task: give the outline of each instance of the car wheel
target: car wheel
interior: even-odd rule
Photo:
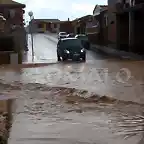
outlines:
[[[86,56],[82,57],[82,59],[85,63],[86,59]]]
[[[61,59],[59,55],[57,55],[57,60],[60,61],[61,61]]]
[[[88,42],[85,47],[86,47],[87,50],[90,50],[90,44]]]

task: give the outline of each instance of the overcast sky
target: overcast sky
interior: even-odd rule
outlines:
[[[67,20],[68,18],[73,19],[89,14],[92,14],[92,12],[96,4],[102,5],[107,4],[107,0],[16,0],[14,1],[20,2],[26,4],[26,11],[25,16],[27,20],[28,16],[28,11],[33,11],[35,19],[36,18],[48,18],[50,19],[57,18],[61,20]]]

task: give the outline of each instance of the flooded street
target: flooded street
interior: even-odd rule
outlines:
[[[122,101],[113,100],[105,97],[99,98],[95,95],[93,95],[89,98],[84,98],[88,95],[88,92],[74,89],[60,88],[49,88],[45,85],[33,84],[21,85],[21,90],[11,90],[11,94],[17,96],[16,105],[16,111],[14,117],[11,134],[9,140],[10,144],[26,143],[37,144],[52,144],[50,143],[59,144],[64,143],[75,144],[73,143],[82,144],[86,143],[89,144],[107,144],[114,143],[118,144],[122,143],[127,144],[135,144],[139,142],[143,133],[142,134],[143,126],[143,106],[138,105],[134,103],[126,103]],[[12,88],[17,89],[17,85]]]
[[[35,62],[44,63],[42,62],[49,63],[48,66],[31,68],[23,68],[11,69],[7,67],[1,67],[0,74],[0,85],[1,93],[5,95],[15,96],[16,98],[12,108],[14,116],[9,140],[9,144],[23,144],[27,143],[32,144],[107,144],[143,144],[139,143],[143,135],[143,122],[144,118],[143,114],[144,102],[144,62],[127,60],[121,60],[97,53],[91,51],[87,51],[87,59],[86,63],[76,62],[78,63],[72,62],[58,63],[56,59],[56,38],[51,36],[46,36],[42,34],[39,34],[34,36],[35,44]],[[29,51],[28,58],[25,58],[25,63],[31,63],[31,51]]]

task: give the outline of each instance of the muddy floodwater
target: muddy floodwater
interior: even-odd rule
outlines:
[[[128,65],[129,67],[124,63],[122,64],[117,62],[117,66],[113,61],[107,61],[107,63],[101,61],[96,65],[90,63],[80,64],[71,64],[67,63],[50,65],[46,67],[36,68],[28,68],[15,70],[3,68],[0,72],[0,86],[1,94],[11,96],[15,96],[16,98],[13,102],[12,108],[13,118],[11,132],[10,130],[9,144],[27,144],[25,143],[34,144],[143,144],[144,118],[143,112],[144,108],[143,78],[142,73],[143,69],[139,69],[141,64],[137,64],[134,62]],[[116,74],[122,67],[127,67],[131,73],[131,77],[127,83],[122,83],[116,80]],[[103,68],[109,67],[107,84],[105,83],[102,75],[100,75],[101,81],[97,75],[95,75],[96,71],[96,66],[100,67]],[[121,79],[125,79],[125,74],[122,73]],[[133,66],[138,69],[136,71]]]
[[[104,96],[101,97],[93,93],[89,93],[88,91],[69,88],[53,87],[49,87],[45,85],[39,84],[24,84],[19,83],[11,85],[5,84],[1,85],[3,88],[2,93],[9,95],[14,95],[18,98],[13,102],[13,121],[9,140],[9,144],[22,144],[26,143],[35,144],[33,143],[40,144],[75,144],[73,143],[82,144],[120,144],[120,143],[127,144],[137,144],[141,139],[143,135],[143,126],[144,120],[143,111],[144,105],[131,102],[126,102],[118,100]]]

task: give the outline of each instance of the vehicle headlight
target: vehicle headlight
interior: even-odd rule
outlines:
[[[64,51],[68,54],[71,53],[67,50]]]
[[[81,49],[81,52],[84,52],[84,49]]]

